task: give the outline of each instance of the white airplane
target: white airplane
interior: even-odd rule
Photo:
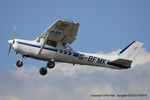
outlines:
[[[14,39],[14,38],[16,27],[14,27],[14,31],[11,40],[8,40],[8,44],[9,42],[10,44],[8,55],[9,55],[12,46],[17,55],[18,53],[22,55],[21,59],[16,62],[16,64],[19,68],[20,67],[23,65],[23,61],[24,57],[29,57],[40,60],[48,61],[46,67],[42,67],[39,71],[41,75],[46,75],[47,73],[47,68],[54,68],[55,64],[55,62],[61,62],[75,64],[86,65],[90,65],[94,66],[110,68],[115,69],[126,69],[131,68],[131,64],[133,60],[143,45],[144,44],[136,41],[134,41],[125,48],[119,52],[119,53],[114,56],[99,55],[87,53],[80,52],[74,51],[74,50],[70,48],[68,44],[72,44],[76,37],[79,25],[79,23],[74,22],[62,19],[59,19],[55,22],[43,32],[41,36],[37,37],[37,39],[31,41],[27,40],[19,39]]]

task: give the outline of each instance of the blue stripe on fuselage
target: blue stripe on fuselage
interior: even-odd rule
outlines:
[[[41,46],[39,45],[27,43],[18,41],[16,41],[17,43],[30,46],[41,48]],[[59,51],[57,49],[50,47],[44,47],[44,49],[55,51]]]

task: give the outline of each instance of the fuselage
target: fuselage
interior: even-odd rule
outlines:
[[[12,46],[15,51],[20,54],[26,57],[30,57],[35,59],[47,61],[53,60],[57,62],[61,62],[74,64],[89,65],[101,67],[106,67],[116,69],[122,69],[121,67],[109,65],[109,61],[110,63],[112,60],[112,58],[106,56],[94,54],[79,52],[73,51],[73,50],[57,48],[55,47],[45,45],[41,53],[39,55],[38,52],[41,48],[41,44],[35,41],[24,40],[20,39],[15,39],[15,41],[13,45]]]

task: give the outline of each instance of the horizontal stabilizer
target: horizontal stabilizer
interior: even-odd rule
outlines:
[[[132,67],[131,66],[132,61],[130,60],[122,59],[118,59],[110,62],[107,63],[110,65],[116,66],[122,69],[122,68],[125,69]]]
[[[130,60],[122,59],[118,59],[111,62],[113,63],[126,65],[131,65],[132,61]]]

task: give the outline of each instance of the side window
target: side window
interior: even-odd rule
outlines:
[[[47,45],[55,47],[57,46],[57,42],[55,41],[48,40],[47,43]]]

